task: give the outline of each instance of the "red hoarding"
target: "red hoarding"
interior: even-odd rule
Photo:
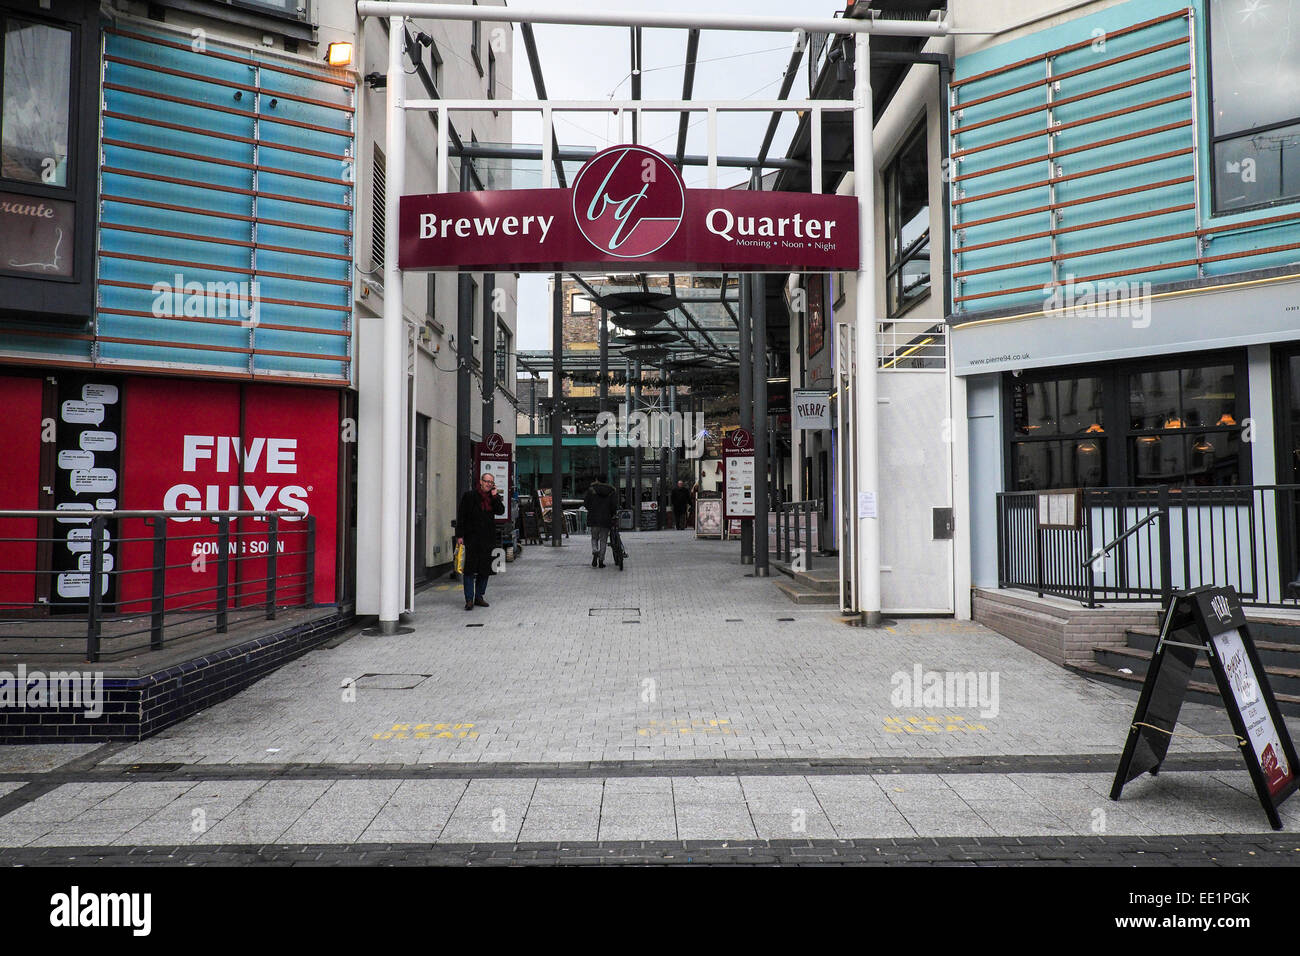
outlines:
[[[255,386],[155,379],[132,379],[125,392],[123,505],[127,510],[283,510],[294,514],[279,521],[276,574],[277,604],[301,604],[306,573],[306,523],[297,518],[305,512],[316,516],[315,602],[334,602],[337,487],[338,399],[333,392],[287,386]],[[218,529],[214,519],[196,518],[168,522],[167,593],[175,595],[168,607],[209,606],[217,579]],[[266,602],[268,534],[265,522],[246,519],[231,526],[231,606],[250,606]],[[152,564],[149,541],[126,541],[125,567],[145,567]],[[150,584],[145,575],[133,575],[123,582],[123,601],[146,597]],[[147,537],[151,532],[141,520],[131,520],[121,534],[126,539]]]
[[[429,270],[510,269],[516,271],[559,271],[652,265],[663,271],[716,271],[743,267],[744,271],[841,271],[859,268],[858,202],[851,196],[725,189],[684,189],[675,167],[660,155],[643,147],[617,146],[597,154],[582,168],[571,189],[479,191],[405,196],[400,199],[399,263],[402,269]]]
[[[6,377],[0,376],[0,407],[4,413],[6,433],[9,437],[4,450],[4,463],[0,470],[0,510],[37,510],[40,506],[40,460],[42,445],[42,377]],[[0,571],[27,572],[18,574],[0,573],[0,607],[31,606],[35,601],[36,568],[37,546],[35,542],[14,540],[21,538],[34,539],[37,535],[37,522],[33,519],[0,519]]]

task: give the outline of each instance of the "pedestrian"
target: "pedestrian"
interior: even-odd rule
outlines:
[[[686,526],[686,513],[691,503],[691,493],[686,489],[684,481],[678,480],[671,494],[671,503],[675,519],[676,530],[684,530]]]
[[[477,488],[466,491],[459,504],[457,518],[457,545],[464,545],[465,553],[462,573],[466,612],[477,606],[489,607],[483,596],[492,571],[493,553],[496,541],[495,528],[496,516],[505,513],[505,503],[491,473],[485,473],[480,477]]]
[[[609,540],[610,529],[617,516],[617,501],[615,488],[598,477],[591,485],[584,498],[584,506],[587,511],[587,521],[591,536],[592,556],[592,567],[605,567],[605,553]]]

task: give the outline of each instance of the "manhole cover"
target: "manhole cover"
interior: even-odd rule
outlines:
[[[385,689],[402,690],[413,689],[432,675],[422,674],[399,674],[366,674],[357,679],[355,686],[362,689]]]

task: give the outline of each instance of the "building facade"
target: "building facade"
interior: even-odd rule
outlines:
[[[1144,1],[1078,4],[1061,13],[1048,3],[952,4],[955,26],[999,30],[992,37],[957,36],[955,79],[950,91],[952,296],[950,323],[954,370],[966,387],[974,585],[1027,587],[1074,596],[1093,588],[1125,598],[1158,596],[1161,586],[1233,584],[1249,602],[1274,604],[1295,600],[1297,521],[1292,487],[1300,478],[1296,377],[1300,369],[1300,45],[1291,31],[1300,9],[1294,2]],[[1034,537],[1032,509],[1041,490],[1095,488],[1079,531]],[[1095,549],[1163,506],[1172,543],[1165,558],[1133,541],[1086,572],[1080,563]]]
[[[3,158],[0,169],[0,376],[12,464],[0,480],[0,509],[286,509],[315,516],[315,599],[373,613],[371,483],[376,482],[379,325],[382,311],[384,68],[387,60],[386,21],[359,22],[350,2],[115,2],[7,0],[0,6],[3,33]],[[448,561],[456,481],[445,462],[456,460],[458,402],[474,405],[472,439],[488,425],[512,439],[513,414],[485,423],[480,410],[513,390],[514,277],[412,278],[406,280],[412,576]],[[512,40],[509,29],[411,21],[407,23],[411,95],[510,96]],[[3,564],[38,572],[6,581],[5,603],[33,608],[85,595],[76,549],[6,543]],[[412,116],[412,187],[433,190],[434,174],[415,160],[433,152],[433,122]],[[508,139],[508,113],[455,118],[462,141]],[[7,522],[10,536],[55,538],[78,527],[63,521]],[[456,343],[454,317],[464,298],[474,311],[472,342]],[[120,570],[142,558],[113,539],[108,550]],[[492,186],[490,170],[464,177],[472,186]]]

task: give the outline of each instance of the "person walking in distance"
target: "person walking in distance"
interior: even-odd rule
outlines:
[[[682,480],[678,480],[675,487],[671,493],[671,504],[675,519],[675,526],[678,531],[686,528],[686,513],[691,503],[691,496]]]
[[[592,567],[605,567],[605,553],[609,540],[610,528],[616,519],[617,501],[615,488],[598,478],[590,487],[584,498],[584,506],[587,511],[587,521],[591,536],[592,554]]]
[[[470,611],[476,606],[489,607],[483,596],[492,570],[496,516],[505,514],[505,503],[491,473],[483,473],[477,487],[466,492],[459,504],[457,518],[457,544],[465,547],[464,564],[462,575],[465,599],[465,610]]]

